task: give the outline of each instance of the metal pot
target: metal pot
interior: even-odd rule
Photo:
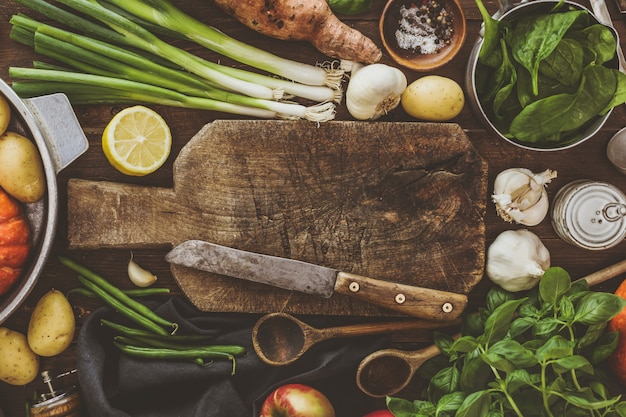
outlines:
[[[478,64],[478,56],[484,40],[482,32],[476,41],[469,58],[465,80],[469,100],[472,108],[488,129],[492,131],[503,139],[521,148],[540,151],[550,151],[566,149],[577,145],[592,137],[599,131],[611,114],[610,110],[606,115],[596,117],[593,121],[580,130],[574,139],[564,144],[558,144],[553,147],[538,147],[509,138],[503,135],[492,122],[479,100],[476,85],[476,72]],[[525,15],[548,13],[559,1],[549,0],[538,0],[519,3],[514,5],[507,0],[499,0],[500,9],[493,17],[501,21],[513,21]],[[570,7],[588,11],[591,23],[601,23],[595,15],[588,9],[580,4],[565,0],[562,7],[566,8]],[[605,65],[611,68],[618,69],[618,59],[616,57]],[[619,38],[614,28],[607,26],[613,32],[619,48]]]
[[[56,231],[58,208],[58,193],[56,175],[88,149],[88,141],[65,94],[55,94],[22,100],[4,81],[0,79],[0,92],[11,105],[12,119],[9,128],[32,139],[39,151],[43,164],[47,190],[45,196],[37,202],[25,205],[25,212],[29,219],[32,232],[33,248],[27,265],[23,271],[22,276],[8,292],[0,297],[0,325],[17,309],[30,293],[37,281],[50,254]]]

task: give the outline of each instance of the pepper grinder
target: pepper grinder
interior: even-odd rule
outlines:
[[[55,390],[52,383],[54,379],[50,376],[50,372],[46,370],[40,373],[44,383],[48,386],[49,392],[41,394],[37,403],[30,406],[30,413],[31,417],[79,417],[79,411],[80,401],[77,388],[76,386],[71,386],[66,389]],[[55,379],[61,378],[76,372],[73,370],[62,374],[57,375]]]

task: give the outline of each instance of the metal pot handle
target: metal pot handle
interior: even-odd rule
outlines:
[[[522,0],[518,2],[514,2],[511,0],[498,0],[499,10],[495,12],[493,16],[491,16],[495,19],[499,19],[502,15],[516,6],[520,4],[526,3],[532,0]]]
[[[89,144],[82,128],[79,123],[67,96],[61,93],[57,93],[23,100],[35,118],[46,142],[54,168],[57,174],[84,153],[88,148]]]

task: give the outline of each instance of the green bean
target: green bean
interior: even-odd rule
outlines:
[[[113,285],[104,278],[96,274],[87,268],[67,258],[60,256],[59,259],[61,263],[78,273],[119,301],[132,309],[148,318],[152,321],[156,323],[171,327],[174,329],[173,334],[179,326],[175,323],[169,322],[161,317],[146,306],[126,295],[118,288]]]
[[[141,347],[161,348],[175,350],[182,350],[195,349],[201,347],[201,345],[185,344],[179,343],[175,341],[171,341],[162,339],[158,339],[148,336],[137,335],[133,336],[125,336],[115,336],[114,340],[122,342],[128,345],[133,345]]]
[[[105,319],[101,319],[101,324],[125,336],[132,337],[148,337],[156,341],[160,341],[178,343],[189,343],[187,344],[196,343],[204,343],[209,341],[214,338],[214,335],[159,335],[139,329],[137,329],[119,324]]]
[[[132,289],[122,290],[125,294],[131,297],[144,297],[156,295],[163,295],[170,294],[170,290],[167,288],[157,287],[150,288]],[[72,289],[68,291],[67,296],[74,294],[82,295],[89,297],[97,297],[96,294],[85,288],[78,287]]]
[[[89,280],[81,276],[77,277],[81,283],[96,294],[107,304],[132,321],[146,329],[158,334],[168,335],[168,332],[150,319],[129,308],[118,300]]]
[[[196,361],[199,359],[204,359],[221,358],[231,360],[233,364],[231,375],[235,373],[235,356],[245,355],[246,351],[245,347],[234,345],[216,345],[184,350],[178,350],[159,348],[151,348],[141,347],[123,344],[115,341],[114,345],[123,352],[131,356],[149,359],[188,359]]]

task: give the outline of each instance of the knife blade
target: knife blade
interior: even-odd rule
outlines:
[[[610,14],[606,5],[605,0],[589,0],[594,14],[600,23],[611,28],[617,36],[617,33],[614,27],[611,19]],[[626,60],[618,39],[616,52],[618,57],[619,65],[619,70],[622,72],[626,72]]]
[[[439,320],[449,320],[457,318],[467,306],[467,295],[375,279],[301,261],[245,251],[200,240],[188,240],[174,247],[165,257],[169,263],[223,275],[328,298],[337,293],[355,297],[364,301],[415,317]]]

